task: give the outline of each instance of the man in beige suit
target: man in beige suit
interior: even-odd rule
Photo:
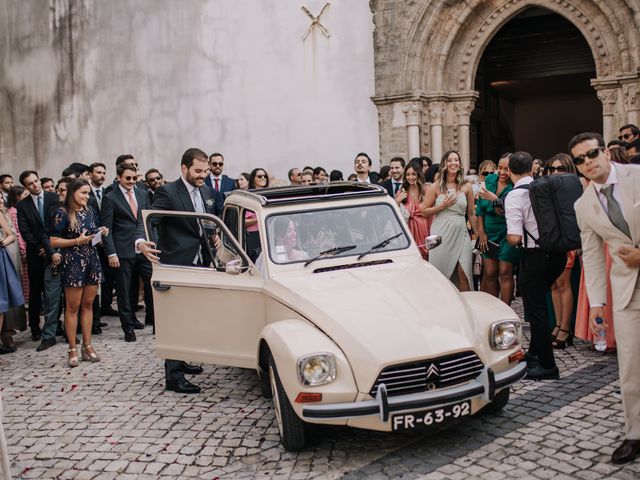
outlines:
[[[625,421],[625,440],[612,454],[612,463],[624,463],[632,461],[640,451],[640,284],[638,274],[640,263],[640,167],[611,163],[609,152],[601,135],[594,133],[582,133],[574,137],[568,145],[579,172],[592,181],[575,205],[576,214],[581,233],[586,286],[590,304],[589,325],[594,333],[605,327],[595,322],[597,317],[604,318],[605,323],[614,321],[619,365],[619,370]],[[606,241],[613,260],[610,277],[612,292],[614,319],[606,318],[603,306],[607,301],[604,245]]]

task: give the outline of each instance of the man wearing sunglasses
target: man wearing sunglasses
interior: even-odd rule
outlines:
[[[223,174],[224,162],[224,158],[222,154],[217,152],[210,155],[209,162],[210,173],[205,180],[206,185],[211,188],[216,192],[224,194],[235,189],[235,184],[234,180]]]
[[[637,205],[640,198],[640,171],[637,166],[617,164],[610,161],[610,153],[599,133],[581,133],[572,138],[568,146],[579,172],[592,181],[575,205],[576,217],[580,227],[586,287],[590,303],[589,321],[592,332],[597,335],[609,322],[614,322],[618,356],[620,380],[625,419],[625,440],[612,454],[612,463],[624,463],[632,461],[640,451],[640,347],[640,286],[638,275],[640,264],[640,210]],[[605,242],[608,247],[613,261],[610,273],[614,318],[606,318],[604,307],[607,300],[607,289],[604,248]],[[597,319],[603,319],[604,323],[598,323]]]
[[[640,139],[640,128],[633,124],[626,124],[621,127],[619,131],[620,133],[617,140],[623,141],[629,143],[637,139]]]

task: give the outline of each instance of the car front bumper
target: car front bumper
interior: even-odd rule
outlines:
[[[303,419],[315,420],[346,419],[378,415],[383,422],[388,421],[390,413],[409,412],[422,409],[438,407],[479,397],[486,402],[492,402],[496,391],[506,387],[522,379],[526,375],[527,364],[523,362],[503,372],[496,374],[489,368],[485,368],[481,374],[473,380],[462,385],[441,390],[388,397],[384,384],[380,385],[375,399],[355,402],[311,405],[305,406],[302,410]]]

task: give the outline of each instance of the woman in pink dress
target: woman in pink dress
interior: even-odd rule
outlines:
[[[593,343],[595,338],[589,327],[589,301],[585,285],[584,270],[582,268],[578,300],[576,310],[575,336],[582,339]],[[612,297],[611,285],[609,280],[612,263],[612,259],[606,244],[605,245],[606,274],[607,280],[607,302],[605,306],[605,318],[613,320]],[[616,347],[614,321],[607,321],[606,333],[607,351],[614,351]]]
[[[420,253],[425,260],[428,260],[428,252],[424,245],[426,237],[429,235],[432,218],[426,218],[422,216],[421,206],[426,189],[423,175],[422,168],[418,168],[411,162],[405,167],[404,171],[402,188],[397,193],[395,199],[398,204],[402,209],[410,231],[414,239],[419,246]]]
[[[22,237],[18,227],[17,212],[16,206],[17,202],[28,196],[29,192],[22,186],[13,186],[9,192],[7,202],[8,214],[15,229],[16,238],[21,262],[20,268],[15,268],[17,269],[21,279],[22,286],[25,303],[28,303],[29,295],[29,281],[26,260],[26,244]]]

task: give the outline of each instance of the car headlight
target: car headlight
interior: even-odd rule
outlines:
[[[498,350],[504,350],[512,348],[521,343],[522,337],[521,321],[501,321],[492,324],[490,332],[490,343],[492,348]]]
[[[336,376],[336,365],[334,356],[330,353],[317,353],[301,357],[298,361],[298,379],[301,384],[310,386],[327,384],[333,381]]]

